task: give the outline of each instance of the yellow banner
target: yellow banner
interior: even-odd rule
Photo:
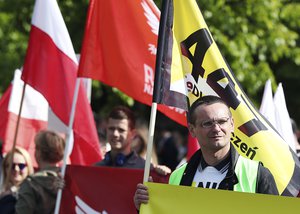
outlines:
[[[207,214],[232,214],[236,213],[245,214],[251,214],[268,213],[272,214],[293,213],[299,213],[300,207],[300,199],[291,197],[269,195],[261,194],[245,193],[222,190],[208,189],[182,186],[154,183],[146,183],[149,189],[149,195],[150,199],[148,204],[141,206],[140,214],[145,214],[200,214],[198,213]]]
[[[231,142],[242,156],[255,160],[261,161],[273,174],[280,194],[289,195],[297,195],[300,188],[300,169],[300,163],[287,144],[274,129],[260,114],[250,101],[240,86],[221,54],[207,26],[195,0],[173,0],[174,11],[173,24],[173,42],[171,72],[171,90],[179,92],[188,96],[190,105],[197,99],[202,96],[209,95],[215,95],[220,97],[227,102],[234,118],[234,123],[235,129],[231,139]]]

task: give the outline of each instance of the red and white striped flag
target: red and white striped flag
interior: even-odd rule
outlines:
[[[78,65],[75,53],[65,24],[57,3],[55,0],[36,0],[32,20],[32,24],[27,52],[24,64],[22,79],[42,94],[48,102],[52,110],[63,123],[68,125],[69,121],[77,75],[77,69]],[[100,147],[95,124],[91,108],[89,104],[82,83],[79,89],[73,128],[74,138],[74,146],[70,157],[72,164],[89,165],[101,159]]]
[[[34,139],[35,135],[39,130],[47,128],[48,114],[48,104],[44,97],[38,92],[28,85],[27,84],[24,95],[22,111],[20,117],[18,133],[16,140],[16,145],[25,148],[29,152],[31,157],[34,162],[34,167],[37,167],[34,157],[35,146],[34,145]],[[1,129],[0,137],[3,141],[3,147],[2,151],[4,154],[11,150],[13,145],[17,123],[23,88],[24,82],[20,79],[21,75],[21,71],[17,69],[14,75],[14,80],[0,100],[0,111],[1,115],[0,122],[0,131]]]

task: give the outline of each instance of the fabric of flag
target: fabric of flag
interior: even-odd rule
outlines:
[[[192,156],[200,147],[200,146],[196,138],[192,137],[190,133],[188,133],[188,143],[187,150],[186,159],[189,160]]]
[[[66,169],[65,181],[65,185],[63,192],[61,205],[59,213],[63,214],[76,213],[85,213],[94,214],[99,213],[106,214],[113,213],[132,214],[137,213],[133,201],[133,196],[136,190],[137,184],[141,182],[143,178],[143,169],[132,169],[108,167],[74,166],[68,165]],[[151,172],[154,182],[167,183],[169,176],[162,176],[153,171]]]
[[[275,107],[274,105],[272,87],[271,80],[267,80],[265,85],[262,99],[259,111],[275,128],[276,126],[275,111]]]
[[[22,79],[38,91],[45,97],[54,113],[64,124],[69,125],[72,103],[74,96],[74,92],[77,76],[77,70],[78,66],[76,56],[65,24],[57,3],[55,0],[36,0],[32,20],[29,42],[22,74]],[[101,160],[100,147],[95,124],[91,108],[89,104],[82,84],[80,84],[76,107],[75,117],[73,126],[74,142],[72,152],[70,157],[72,164],[76,164],[89,165]]]
[[[186,213],[190,214],[207,213],[219,213],[226,214],[239,213],[248,214],[269,212],[273,214],[280,214],[285,213],[288,208],[288,213],[298,213],[300,208],[299,198],[286,197],[262,194],[258,194],[238,192],[203,188],[195,188],[184,186],[160,184],[158,183],[147,183],[150,197],[148,204],[141,204],[140,214],[166,213],[179,214]]]
[[[173,45],[169,47],[165,53],[163,65],[170,63],[168,66],[171,70],[170,90],[179,92],[186,96],[190,105],[201,96],[212,95],[221,97],[230,107],[234,120],[234,125],[235,129],[231,138],[231,142],[242,156],[255,160],[261,161],[273,174],[280,194],[292,196],[297,196],[300,189],[300,163],[296,156],[282,138],[264,118],[260,114],[243,91],[230,68],[221,54],[208,28],[195,0],[170,0],[168,7],[167,22],[165,28],[169,28],[169,32],[166,44],[169,44],[171,40]]]
[[[10,84],[8,88],[6,90],[1,97],[0,102],[0,113],[1,117],[0,118],[0,139],[2,142],[4,141],[7,127],[7,125],[9,118],[8,109],[9,101],[12,89],[12,84]]]
[[[296,151],[294,140],[294,136],[293,132],[290,118],[286,104],[285,98],[282,85],[280,82],[273,97],[271,82],[271,80],[267,80],[265,86],[263,95],[260,108],[259,111],[273,126],[283,138],[293,151]]]
[[[110,86],[115,87],[134,99],[144,104],[151,105],[152,101],[155,63],[158,28],[159,24],[160,12],[152,0],[109,1],[105,1],[91,0],[89,6],[81,55],[78,75],[98,80]],[[186,121],[185,110],[169,106],[162,105],[158,105],[158,110],[170,118],[182,125],[186,125]],[[173,98],[173,96],[168,97]]]
[[[26,84],[24,95],[21,114],[20,116],[19,125],[16,141],[16,145],[26,149],[29,153],[33,161],[34,167],[37,167],[37,164],[35,160],[35,149],[34,138],[37,132],[43,129],[47,129],[48,113],[48,104],[44,97],[30,86]],[[14,75],[14,80],[1,99],[0,104],[0,111],[1,115],[0,124],[1,134],[0,136],[3,140],[2,153],[5,154],[11,150],[13,145],[16,132],[17,123],[21,101],[24,83],[21,79],[21,71],[17,69]]]
[[[276,121],[276,128],[285,141],[290,147],[293,151],[296,151],[293,131],[291,121],[287,107],[284,93],[282,83],[279,83],[277,88],[274,94],[274,101],[275,111],[276,117],[275,115]]]

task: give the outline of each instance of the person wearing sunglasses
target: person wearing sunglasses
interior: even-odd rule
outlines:
[[[273,176],[269,170],[262,165],[262,163],[245,158],[239,155],[235,148],[231,145],[230,140],[232,134],[234,130],[234,120],[227,104],[221,98],[214,96],[204,96],[194,102],[189,110],[189,123],[188,127],[190,132],[193,137],[197,138],[200,148],[190,159],[188,162],[172,172],[168,184],[189,186],[206,188],[230,190],[243,192],[260,193],[278,195],[277,187]],[[142,184],[138,184],[134,197],[134,201],[135,207],[139,210],[141,203],[147,203],[149,199],[148,190],[146,186]]]
[[[21,183],[26,177],[34,172],[32,161],[28,152],[24,149],[20,147],[16,147],[13,154],[11,151],[6,154],[3,160],[2,165],[2,169],[0,197],[0,210],[4,213],[14,213],[14,205],[17,199],[17,194]],[[8,162],[13,161],[10,163]]]
[[[16,213],[20,213],[24,214],[29,213],[53,213],[55,208],[56,196],[59,188],[62,188],[64,184],[62,177],[60,175],[60,171],[59,164],[63,158],[65,146],[65,140],[55,132],[47,130],[43,130],[38,132],[34,139],[35,143],[35,157],[38,164],[39,170],[35,173],[27,177],[22,183],[19,190],[18,199],[15,208]]]

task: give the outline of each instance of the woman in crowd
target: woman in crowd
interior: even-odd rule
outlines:
[[[29,153],[24,149],[20,147],[16,147],[13,154],[11,151],[7,153],[2,162],[2,174],[1,178],[0,197],[0,210],[6,213],[14,213],[14,204],[16,203],[17,195],[20,185],[25,178],[29,175],[33,173],[34,171],[31,159]],[[12,161],[11,165],[9,162]]]

